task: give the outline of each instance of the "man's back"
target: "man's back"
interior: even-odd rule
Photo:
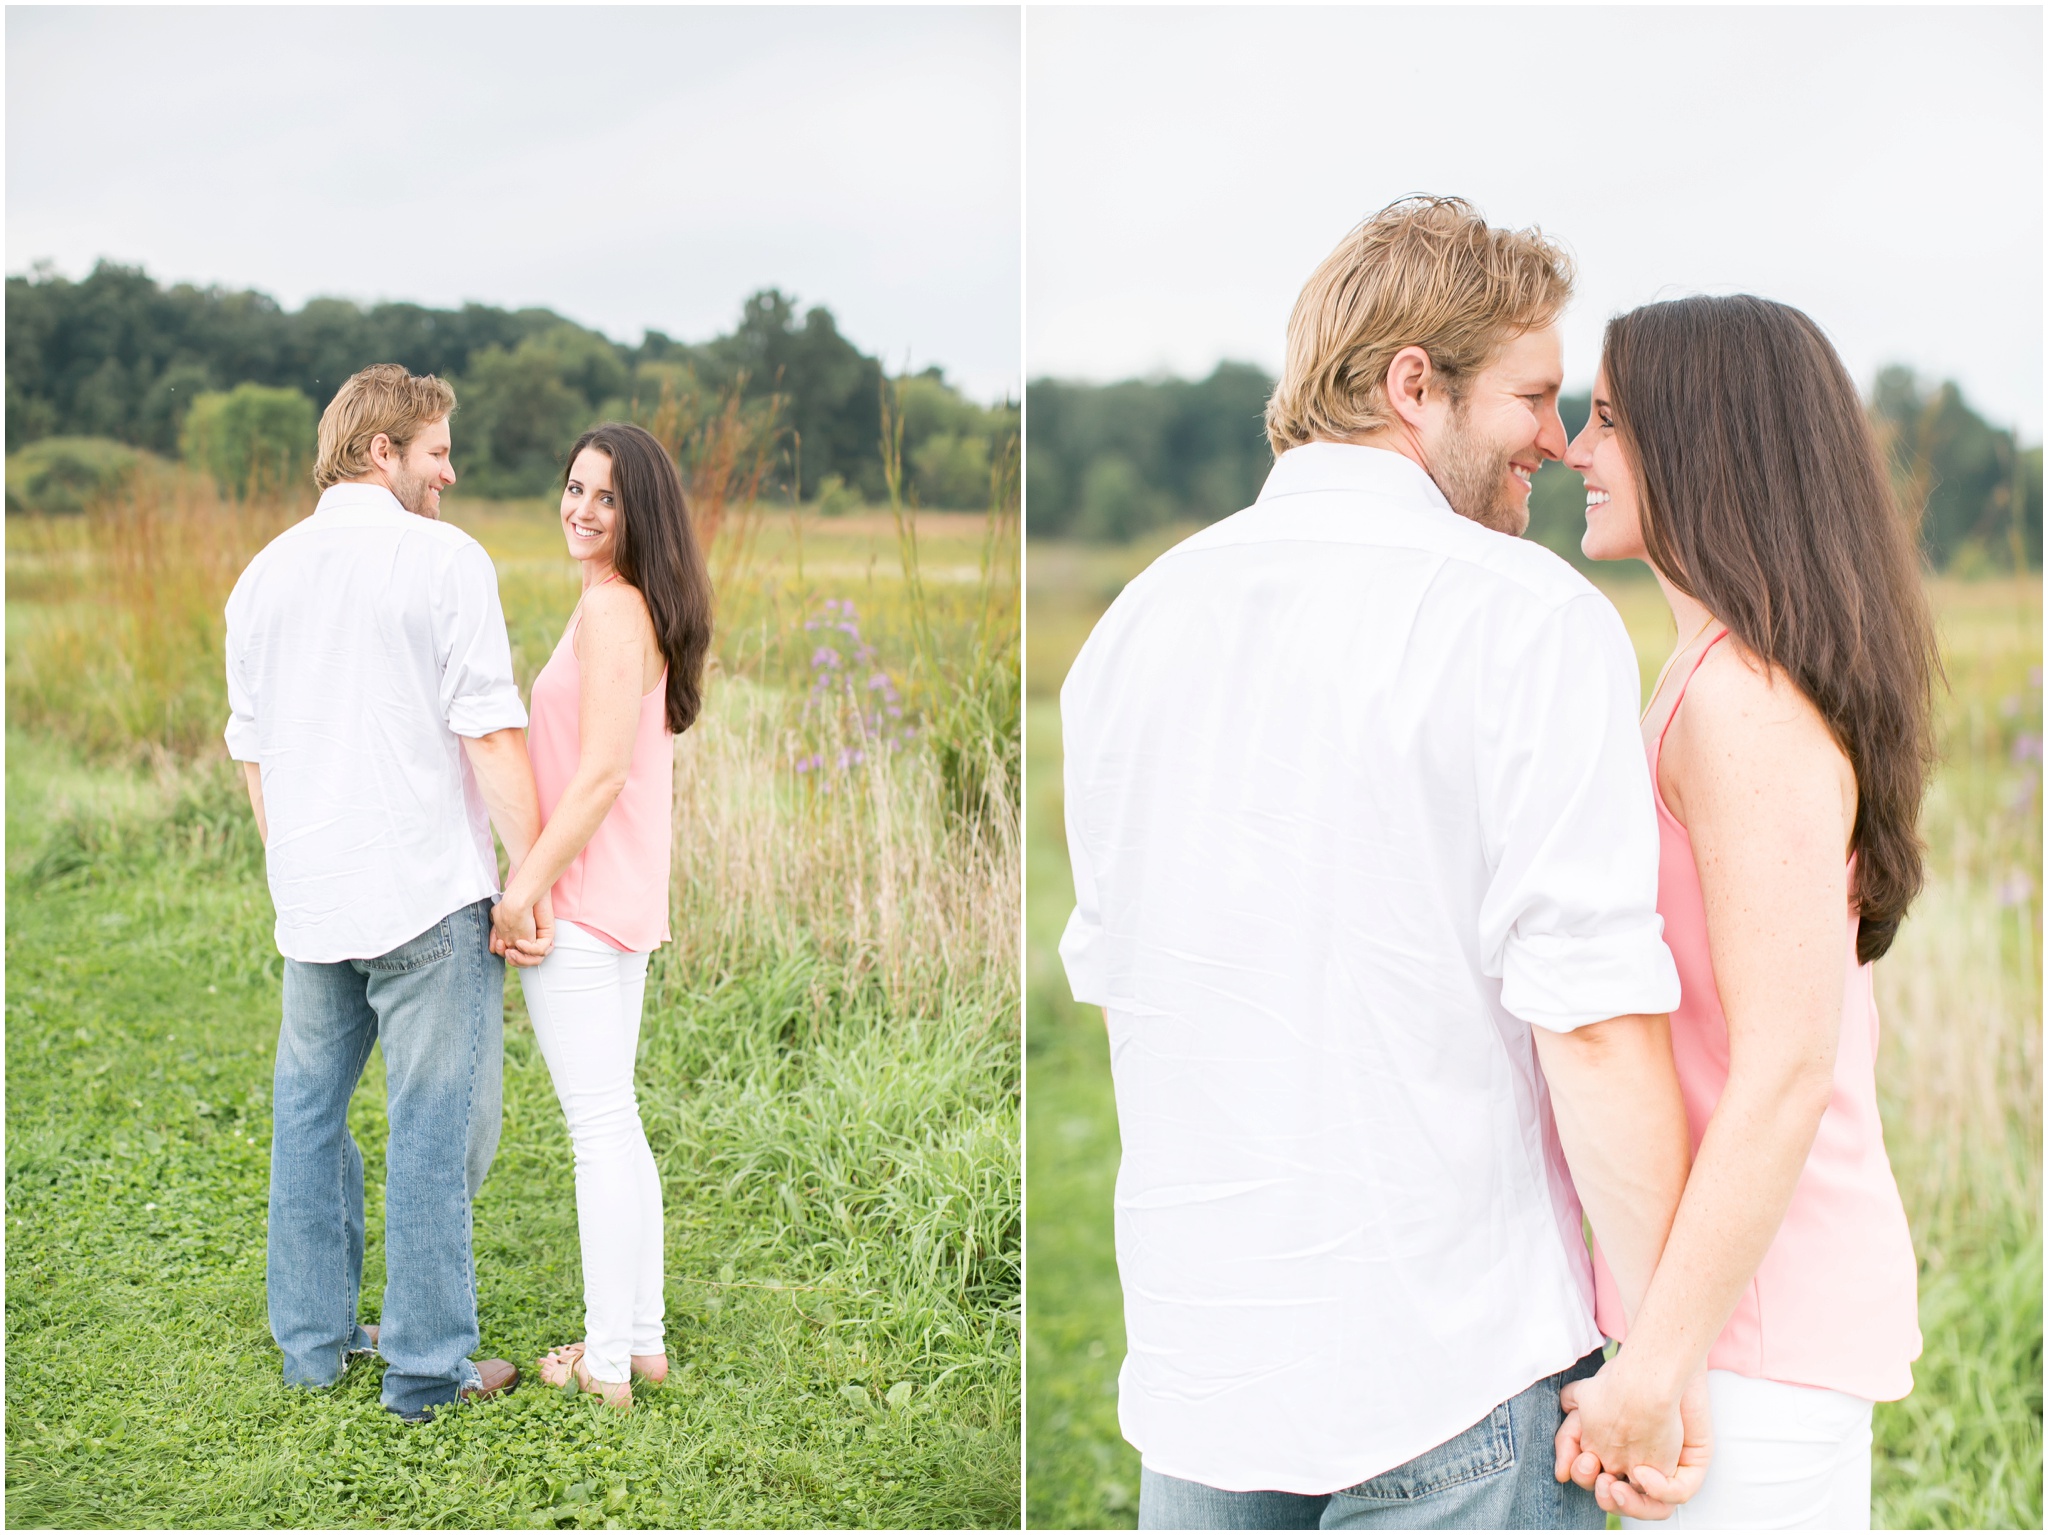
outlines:
[[[236,759],[260,762],[269,835],[268,862],[281,953],[309,963],[383,954],[449,912],[496,891],[496,865],[483,804],[457,738],[523,725],[491,562],[474,540],[452,526],[408,513],[379,486],[344,484],[327,491],[317,512],[275,539],[246,569],[228,602],[229,747]]]
[[[1633,726],[1634,659],[1612,606],[1553,555],[1460,519],[1407,459],[1373,449],[1314,443],[1284,456],[1258,505],[1178,546],[1124,592],[1084,649],[1063,691],[1069,845],[1080,905],[1062,946],[1077,997],[1107,1006],[1125,1154],[1116,1203],[1131,1349],[1122,1380],[1124,1430],[1154,1470],[1226,1489],[1332,1490],[1407,1461],[1597,1345],[1579,1220],[1533,1060],[1528,1024],[1567,1029],[1640,1006],[1645,976],[1662,968],[1648,783]]]

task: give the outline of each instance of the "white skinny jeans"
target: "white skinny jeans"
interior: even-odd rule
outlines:
[[[565,1113],[572,1142],[586,1310],[585,1364],[592,1378],[612,1384],[630,1381],[630,1356],[663,1353],[663,1208],[659,1178],[638,1113],[634,1077],[648,955],[616,950],[572,922],[557,919],[555,946],[543,963],[517,971],[533,1028]]]
[[[1713,1454],[1701,1491],[1663,1523],[1623,1518],[1624,1529],[1663,1530],[1869,1530],[1873,1403],[1838,1391],[1759,1379],[1721,1370],[1707,1372],[1714,1437]]]

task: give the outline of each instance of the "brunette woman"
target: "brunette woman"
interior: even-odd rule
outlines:
[[[529,1015],[568,1121],[574,1152],[586,1311],[585,1340],[555,1349],[540,1362],[542,1379],[595,1392],[622,1409],[630,1405],[632,1375],[658,1383],[668,1371],[663,1338],[663,1208],[659,1180],[638,1113],[633,1079],[648,955],[669,933],[673,737],[698,715],[713,605],[705,563],[689,522],[678,469],[653,436],[637,426],[605,423],[583,434],[571,452],[559,513],[569,554],[582,565],[582,596],[557,647],[531,687],[530,751],[545,829],[505,890],[504,906],[520,911],[551,887],[556,930],[553,950],[542,964],[519,970]]]
[[[1705,1372],[1714,1433],[1703,1485],[1672,1517],[1681,1528],[1868,1528],[1872,1402],[1905,1397],[1918,1351],[1915,1254],[1881,1134],[1874,1079],[1878,1032],[1870,965],[1888,950],[1923,878],[1916,820],[1930,763],[1930,688],[1938,664],[1915,554],[1855,388],[1823,332],[1799,310],[1748,296],[1687,299],[1643,307],[1610,322],[1589,419],[1565,459],[1586,478],[1588,556],[1647,561],[1669,601],[1679,641],[1646,706],[1644,727],[1661,841],[1659,908],[1683,990],[1669,1030],[1694,1148],[1693,1168],[1658,1269],[1635,1317],[1624,1317],[1611,1275],[1596,1261],[1597,1316],[1605,1333],[1628,1342],[1604,1377],[1574,1392],[1589,1443],[1599,1416]],[[1656,1516],[1638,1488],[1600,1475],[1603,1505]]]

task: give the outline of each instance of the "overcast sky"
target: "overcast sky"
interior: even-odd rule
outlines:
[[[851,340],[893,364],[938,365],[977,398],[1015,392],[1020,378],[1019,18],[1012,8],[11,7],[7,8],[7,272],[44,259],[77,278],[101,256],[144,266],[155,279],[261,289],[293,309],[312,296],[547,307],[630,343],[651,327],[689,341],[730,330],[749,291],[772,284],[830,308]]]
[[[1803,307],[1828,330],[1860,383],[1894,359],[1959,382],[1977,409],[2039,442],[2042,422],[2042,26],[2039,7],[1482,7],[1238,9],[1030,9],[1026,19],[1027,353],[1030,374],[1106,380],[1163,371],[1199,376],[1223,357],[1279,366],[1288,314],[1302,282],[1352,224],[1414,190],[1466,195],[1497,225],[1539,224],[1575,251],[1582,278],[1565,330],[1568,377],[1590,384],[1605,318],[1641,302],[1698,291],[1751,291]]]

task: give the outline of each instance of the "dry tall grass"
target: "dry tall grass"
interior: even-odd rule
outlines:
[[[993,762],[984,774],[987,815],[949,816],[940,769],[929,751],[888,748],[836,708],[822,721],[807,717],[804,699],[744,679],[725,677],[715,683],[704,719],[677,743],[676,961],[729,964],[759,945],[794,945],[801,935],[851,972],[878,976],[899,1007],[918,1008],[969,986],[1008,1011],[1014,1007],[1020,892],[1018,816]],[[814,771],[798,770],[812,759],[824,759]]]
[[[175,469],[133,477],[123,492],[93,503],[82,517],[8,519],[9,631],[7,693],[10,723],[59,735],[96,758],[191,758],[219,739],[225,720],[221,611],[236,579],[256,551],[312,506],[311,493],[238,500],[222,495],[207,477]]]
[[[2041,1193],[2040,751],[2039,584],[1939,582],[1935,598],[1949,685],[1940,707],[1942,759],[1920,823],[1928,847],[1926,888],[1912,908],[1892,952],[1875,967],[1883,1027],[1880,1072],[1890,1151],[1924,1257],[1935,1258],[1956,1236],[2040,1207]]]

